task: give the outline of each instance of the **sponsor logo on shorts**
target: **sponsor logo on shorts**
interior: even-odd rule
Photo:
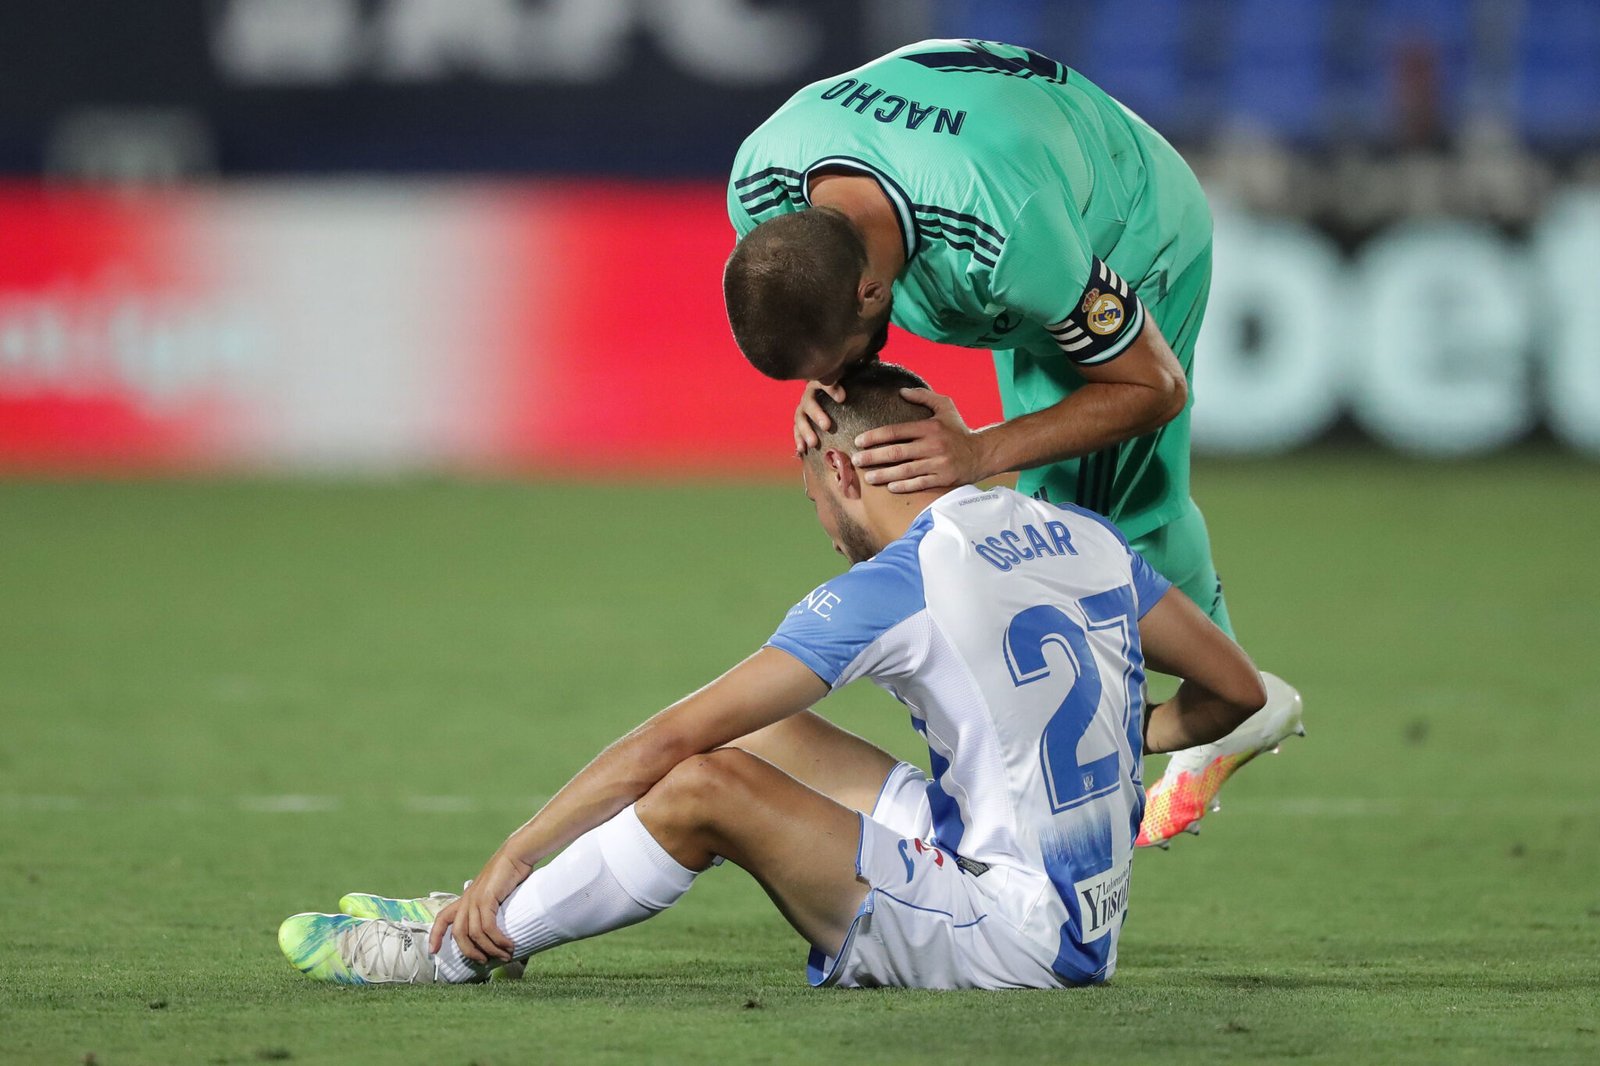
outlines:
[[[1131,863],[1126,863],[1118,870],[1107,871],[1096,876],[1076,883],[1074,889],[1080,905],[1081,917],[1081,937],[1084,943],[1101,938],[1111,931],[1124,911],[1127,903]]]
[[[914,849],[918,855],[931,855],[935,866],[942,868],[945,861],[945,856],[941,850],[926,844],[921,839],[902,839],[898,845],[899,853],[906,867],[908,883],[912,880],[915,872],[914,861],[909,849]]]

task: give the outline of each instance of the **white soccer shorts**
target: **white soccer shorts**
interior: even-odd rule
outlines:
[[[847,987],[975,988],[1060,987],[1065,983],[1050,968],[1057,948],[1028,939],[1005,915],[1019,912],[984,886],[985,876],[964,871],[952,855],[928,843],[933,828],[925,772],[909,763],[899,763],[889,775],[870,816],[863,816],[856,872],[871,888],[838,953],[831,957],[813,949],[808,965],[808,978],[813,985]]]

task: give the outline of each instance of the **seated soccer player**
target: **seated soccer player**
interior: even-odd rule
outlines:
[[[899,495],[865,483],[851,461],[856,434],[928,415],[900,391],[925,384],[908,370],[874,362],[850,372],[846,403],[829,403],[833,427],[802,460],[804,486],[833,545],[854,565],[798,602],[762,648],[709,685],[660,712],[604,750],[493,854],[462,894],[401,901],[356,893],[342,900],[345,915],[297,914],[281,926],[279,943],[292,964],[316,979],[344,983],[481,981],[493,966],[642,921],[676,902],[720,858],[748,869],[809,946],[812,984],[940,988],[1059,987],[1102,981],[1113,973],[1142,808],[1141,756],[1217,740],[1251,717],[1264,748],[1299,725],[1299,698],[1260,676],[1244,652],[1148,566],[1100,516],[1003,490],[970,486]],[[829,724],[808,709],[836,689],[867,677],[903,703],[928,746],[932,776]],[[1173,699],[1145,708],[1145,663],[1183,679]]]

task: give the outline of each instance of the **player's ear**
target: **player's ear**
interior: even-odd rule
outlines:
[[[861,494],[861,484],[858,473],[850,456],[837,449],[827,449],[823,456],[831,478],[836,486],[840,495],[848,499],[859,499]]]
[[[877,279],[863,276],[858,287],[858,316],[864,319],[874,318],[882,309],[890,297],[890,288]]]

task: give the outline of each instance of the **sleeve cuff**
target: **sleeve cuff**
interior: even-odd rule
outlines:
[[[813,651],[782,635],[776,635],[763,646],[774,648],[792,656],[818,676],[832,690],[837,684],[839,672]]]

